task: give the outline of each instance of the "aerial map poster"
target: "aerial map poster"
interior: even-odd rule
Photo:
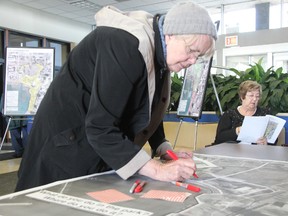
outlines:
[[[207,81],[210,73],[211,64],[212,62],[212,58],[210,59],[199,59],[197,62],[186,69],[185,74],[183,85],[181,93],[180,100],[177,112],[177,116],[191,117],[196,119],[201,118],[202,108],[203,103],[206,90]]]
[[[36,112],[49,86],[53,79],[54,73],[54,48],[47,48],[7,47],[6,50],[5,85],[4,94],[4,115],[8,116],[31,115],[35,115]]]

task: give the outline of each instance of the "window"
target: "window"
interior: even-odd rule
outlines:
[[[0,29],[0,58],[3,59],[4,59],[4,31]]]
[[[248,32],[255,31],[255,8],[249,8],[249,9],[234,11],[228,12],[224,14],[225,30],[226,34],[232,33],[243,32]]]
[[[9,31],[8,42],[8,46],[13,47],[43,47],[44,42],[44,38],[33,36],[15,32]],[[55,48],[55,75],[57,75],[60,70],[61,67],[64,63],[65,62],[70,51],[70,43],[58,41],[50,40],[51,39],[46,39],[46,47],[51,47]],[[3,35],[0,39],[1,44],[1,38],[3,41]],[[0,57],[1,59],[1,55],[0,53]]]
[[[282,15],[283,13],[282,22],[282,27],[288,27],[288,3],[284,3],[286,4],[283,4],[283,10]]]
[[[253,1],[249,2],[236,4],[230,3],[223,4],[221,8],[210,8],[209,11],[213,21],[220,20],[220,24],[221,28],[219,30],[219,34],[225,34],[243,32],[250,32],[256,30],[256,14],[255,4]],[[276,0],[274,1],[266,1],[270,2],[269,13],[269,28],[272,29],[286,27],[288,27],[288,0]]]
[[[226,67],[230,68],[234,68],[240,71],[245,71],[248,67],[249,69],[249,64],[255,65],[253,64],[257,63],[262,57],[262,63],[261,65],[263,66],[264,70],[266,70],[267,60],[267,55],[265,54],[259,54],[257,55],[250,55],[232,56],[227,56],[226,59]],[[230,74],[235,75],[233,72],[226,71],[226,73],[230,73],[228,75]]]
[[[8,46],[17,47],[42,47],[42,42],[43,40],[41,38],[29,35],[27,35],[19,33],[13,32],[9,32],[8,45]]]
[[[0,97],[2,97],[3,89],[3,74],[4,54],[4,30],[0,29],[0,89],[1,87],[0,93]],[[0,117],[0,136],[3,137],[5,132],[6,122],[4,118],[3,117],[2,112],[1,110]],[[2,107],[1,108],[2,110]]]
[[[47,42],[46,47],[53,47],[55,50],[55,77],[59,72],[62,65],[63,65],[67,58],[70,51],[70,45],[71,44],[62,42],[49,40],[47,38]]]
[[[273,53],[273,62],[274,68],[275,70],[280,67],[284,68],[283,69],[284,74],[286,72],[287,74],[288,68],[288,52],[282,52],[280,53]]]
[[[1,72],[0,79],[0,88],[1,88],[0,92],[0,96],[2,95],[3,89],[3,70],[4,72],[3,67],[4,69],[3,65],[5,60],[4,59],[4,32],[1,28],[0,31],[0,74]],[[2,138],[2,134],[1,134],[0,135]],[[0,120],[0,124],[1,126],[1,122]],[[0,132],[1,133],[1,131]]]
[[[210,11],[211,18],[212,20],[216,25],[216,27],[218,27],[218,35],[222,34],[223,33],[221,28],[222,24],[221,15],[221,9],[215,9],[217,10]],[[220,22],[218,24],[219,26],[217,26],[216,22]]]
[[[288,3],[284,3],[281,8],[281,4],[280,3],[276,5],[271,5],[270,8],[270,19],[269,21],[270,29],[272,29],[284,27],[288,27]]]

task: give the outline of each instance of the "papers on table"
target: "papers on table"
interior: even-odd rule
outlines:
[[[265,136],[267,138],[267,142],[270,143],[275,143],[275,142],[279,135],[283,127],[286,122],[284,119],[274,116],[270,115],[265,115],[267,116],[245,116],[240,132],[237,138],[237,140],[241,142],[239,143],[247,144],[256,143],[256,141],[260,138]]]

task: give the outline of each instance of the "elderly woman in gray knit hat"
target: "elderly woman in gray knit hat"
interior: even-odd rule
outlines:
[[[110,170],[114,170],[123,179],[127,179],[137,173],[161,181],[182,181],[191,177],[196,172],[196,166],[192,158],[192,153],[175,152],[178,160],[163,162],[172,159],[166,154],[167,150],[172,150],[170,143],[165,138],[162,119],[168,106],[170,91],[170,71],[177,72],[194,64],[199,57],[209,57],[213,54],[215,41],[217,36],[214,24],[206,10],[198,5],[190,2],[177,5],[168,11],[167,15],[159,15],[153,16],[145,11],[133,11],[123,12],[111,6],[104,7],[95,16],[97,28],[84,38],[72,51],[58,76],[52,82],[36,114],[18,175],[17,191],[61,180]],[[146,142],[151,146],[152,157],[142,148]]]

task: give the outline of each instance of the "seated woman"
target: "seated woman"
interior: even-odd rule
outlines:
[[[238,93],[241,103],[242,104],[235,109],[231,109],[225,112],[221,117],[219,121],[216,133],[216,137],[213,144],[217,144],[227,142],[237,142],[237,137],[240,132],[243,121],[246,116],[265,116],[266,114],[270,114],[270,110],[267,108],[260,108],[258,105],[262,93],[262,89],[261,85],[254,81],[248,80],[241,83],[239,87]],[[268,144],[266,137],[260,137],[255,144],[260,144],[264,145]]]

